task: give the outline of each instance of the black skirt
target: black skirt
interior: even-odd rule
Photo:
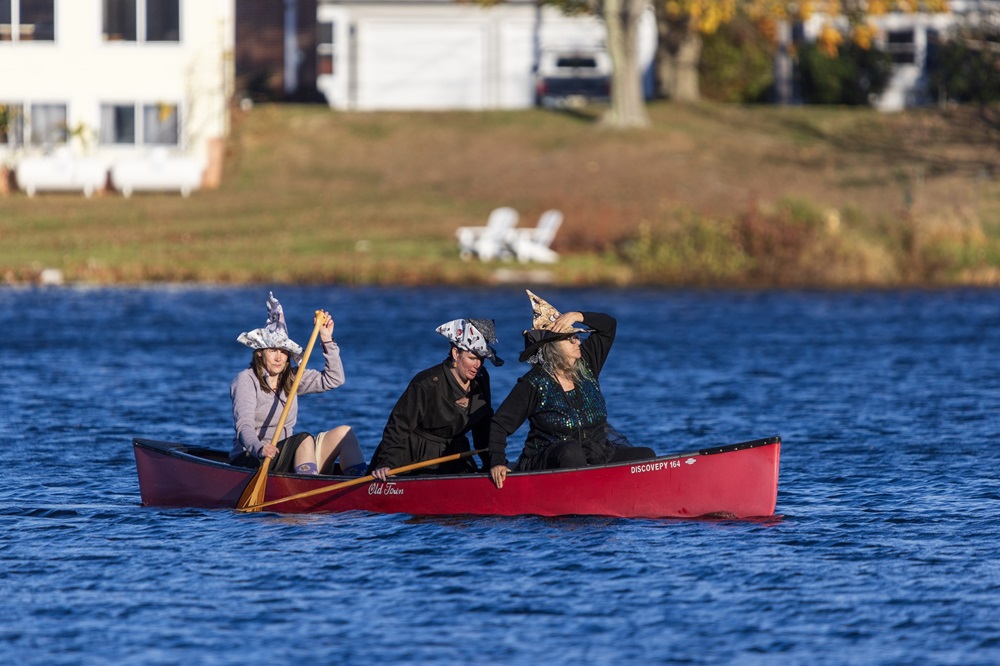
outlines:
[[[293,472],[295,456],[300,445],[311,436],[308,432],[295,434],[288,438],[278,441],[276,447],[280,450],[269,468],[271,472]],[[262,459],[255,457],[244,452],[231,461],[233,465],[255,469],[260,467]]]

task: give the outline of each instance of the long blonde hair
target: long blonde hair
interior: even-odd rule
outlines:
[[[582,359],[571,359],[555,341],[541,346],[538,355],[538,361],[544,370],[555,377],[557,372],[561,372],[576,385],[585,377],[586,367]]]

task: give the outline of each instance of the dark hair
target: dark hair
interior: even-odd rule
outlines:
[[[263,349],[254,350],[249,367],[253,370],[263,390],[269,393],[273,392],[271,388],[267,383],[263,360]],[[288,395],[291,391],[297,367],[292,366],[291,361],[291,355],[286,351],[288,358],[286,366],[278,378],[278,387]]]

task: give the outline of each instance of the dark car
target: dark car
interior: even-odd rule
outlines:
[[[611,76],[610,59],[604,51],[573,52],[567,51],[549,51],[542,53],[536,77],[535,101],[538,106],[552,107],[569,106],[578,106],[595,101],[606,101],[610,98]]]

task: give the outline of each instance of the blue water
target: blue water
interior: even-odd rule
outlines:
[[[602,378],[614,423],[634,441],[666,453],[778,434],[784,439],[776,518],[758,522],[561,518],[429,518],[359,514],[295,516],[141,507],[131,446],[134,435],[227,447],[231,436],[228,383],[250,358],[235,336],[263,323],[266,288],[0,289],[3,386],[0,440],[8,454],[0,472],[0,664],[500,663],[889,664],[1000,664],[1000,427],[996,352],[1000,347],[1000,291],[837,293],[747,293],[537,290],[559,308],[605,310],[619,318],[619,338]],[[301,430],[352,423],[370,455],[394,400],[413,373],[442,359],[447,345],[432,329],[457,315],[494,317],[506,365],[492,372],[498,401],[524,368],[516,359],[530,315],[520,290],[280,288],[293,337],[305,343],[315,307],[332,310],[349,378],[345,387],[301,400]]]

